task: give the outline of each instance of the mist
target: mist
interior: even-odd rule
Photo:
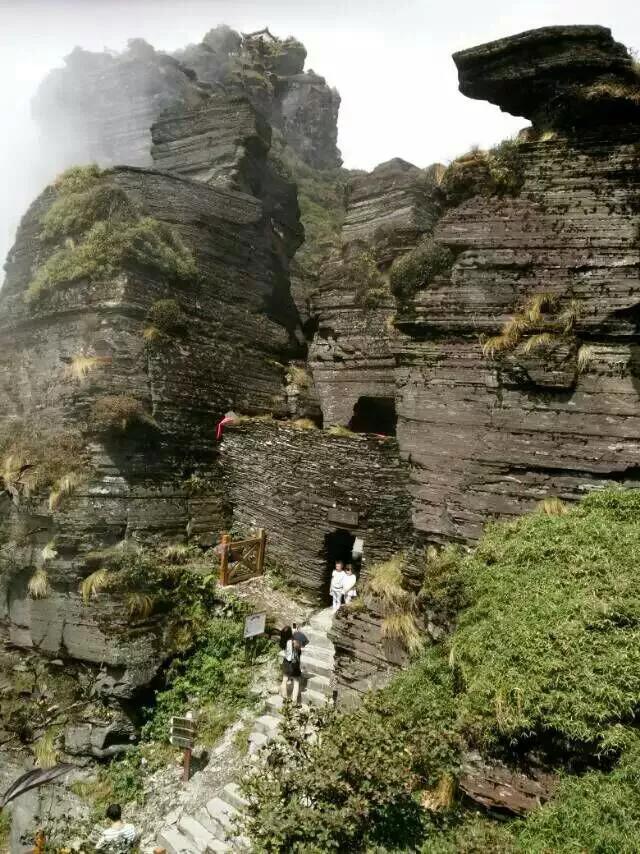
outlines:
[[[640,19],[636,0],[619,0],[605,4],[591,0],[531,0],[437,3],[426,0],[397,0],[393,3],[370,0],[326,0],[322,2],[235,0],[39,0],[0,0],[0,108],[5,127],[0,150],[0,260],[6,257],[22,214],[55,174],[46,144],[31,116],[30,101],[48,71],[63,64],[63,59],[77,45],[89,50],[124,49],[129,38],[142,37],[159,50],[171,51],[201,40],[206,31],[223,22],[243,32],[269,27],[278,36],[296,35],[308,49],[306,68],[313,68],[342,93],[338,140],[346,167],[368,169],[393,157],[401,157],[422,167],[437,161],[446,163],[473,145],[488,146],[516,133],[527,122],[501,113],[494,105],[469,100],[458,94],[456,70],[450,55],[453,51],[535,27],[556,24],[600,24],[611,27],[616,38],[630,47],[640,47]]]

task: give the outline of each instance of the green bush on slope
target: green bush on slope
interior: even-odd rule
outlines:
[[[267,766],[246,784],[251,806],[246,829],[258,851],[406,850],[422,843],[425,854],[598,852],[630,854],[640,849],[640,748],[633,721],[640,702],[640,577],[635,562],[640,549],[640,491],[610,491],[593,494],[563,515],[533,514],[511,523],[491,526],[470,557],[451,548],[430,560],[421,599],[431,608],[439,602],[448,614],[460,608],[447,664],[443,647],[431,647],[385,689],[369,696],[362,708],[330,717],[315,744],[305,741],[300,728],[292,730],[287,744],[271,746]],[[498,823],[461,803],[437,812],[422,808],[421,801],[449,774],[456,776],[461,750],[479,745],[488,760],[496,748],[502,760],[519,757],[521,749],[543,752],[560,770],[561,782],[552,800],[525,819]],[[570,774],[574,749],[595,768],[580,776]],[[596,770],[604,755],[606,770]]]
[[[461,615],[450,649],[463,690],[459,700],[461,723],[470,737],[488,746],[500,738],[511,741],[545,735],[560,738],[569,748],[584,745],[598,752],[616,747],[621,735],[619,724],[631,723],[640,704],[640,576],[636,563],[640,550],[640,492],[593,494],[565,516],[528,515],[513,523],[489,528],[474,556],[465,565],[466,582],[472,603]]]
[[[60,244],[34,272],[25,297],[27,301],[34,301],[54,287],[82,279],[93,281],[112,277],[121,272],[123,265],[132,264],[151,269],[172,281],[187,281],[198,276],[195,258],[172,226],[151,217],[144,217],[124,191],[110,183],[108,173],[102,173],[95,167],[79,167],[64,173],[56,183],[57,198],[42,218],[42,238]]]
[[[430,649],[417,665],[396,679],[392,687],[370,696],[362,708],[348,713],[330,714],[318,742],[308,742],[304,736],[306,720],[286,719],[283,742],[270,745],[267,764],[243,784],[250,803],[245,830],[251,837],[257,852],[360,850],[367,844],[390,846],[415,844],[422,834],[422,811],[413,796],[415,788],[433,786],[456,766],[457,739],[454,730],[454,705],[450,672],[438,650]]]

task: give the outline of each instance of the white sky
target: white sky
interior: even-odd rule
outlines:
[[[169,0],[0,0],[0,113],[3,133],[0,142],[0,263],[12,241],[19,217],[51,176],[44,172],[38,154],[46,140],[39,140],[30,119],[29,101],[41,78],[77,45],[94,50],[123,48],[130,37],[144,37],[157,48],[171,50],[200,40],[206,31],[221,22],[247,32],[268,25],[277,36],[296,35],[308,49],[307,67],[322,73],[343,95],[339,123],[339,143],[346,167],[370,168],[396,155],[423,167],[435,161],[447,162],[473,145],[488,146],[514,133],[527,122],[502,114],[497,107],[465,98],[457,92],[457,76],[451,52],[531,28],[553,24],[596,23],[611,27],[616,38],[630,47],[640,47],[640,2],[634,0],[460,0],[453,2],[425,0]]]

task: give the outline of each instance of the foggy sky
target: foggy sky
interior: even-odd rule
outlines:
[[[128,38],[142,37],[159,49],[172,50],[200,40],[208,30],[221,22],[247,32],[269,26],[277,36],[295,35],[308,47],[307,64],[339,89],[342,99],[339,123],[339,143],[346,167],[368,169],[396,155],[423,167],[435,161],[448,162],[474,145],[489,146],[518,131],[527,122],[501,113],[497,107],[465,98],[457,92],[457,76],[451,52],[535,27],[556,24],[600,24],[611,27],[616,38],[632,48],[640,47],[640,8],[637,0],[461,0],[450,3],[432,0],[176,0],[0,0],[0,113],[3,129],[0,145],[0,264],[13,240],[16,226],[27,206],[53,176],[46,174],[38,155],[46,140],[39,140],[30,116],[29,101],[41,79],[77,45],[91,50],[124,49]]]

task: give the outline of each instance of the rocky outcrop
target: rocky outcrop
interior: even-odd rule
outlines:
[[[569,128],[579,124],[602,124],[612,120],[637,121],[640,117],[640,76],[627,49],[613,40],[610,29],[599,26],[553,26],[530,31],[456,53],[453,57],[459,71],[460,91],[467,96],[497,104],[504,111],[531,119],[535,126],[565,126]]]
[[[411,543],[407,472],[406,465],[400,461],[395,439],[361,435],[339,435],[319,429],[298,429],[292,426],[253,419],[226,429],[222,452],[226,492],[233,507],[233,522],[241,532],[264,526],[269,536],[267,553],[270,561],[281,566],[290,581],[315,597],[327,595],[332,560],[345,554],[338,549],[357,536],[364,541],[364,567]]]
[[[356,330],[375,325],[379,308],[363,311],[357,328],[346,278],[340,306],[318,295],[319,331],[311,351],[311,361],[326,423],[347,423],[356,397],[384,395],[395,400],[398,416],[397,435],[401,455],[410,461],[413,520],[416,531],[429,541],[475,541],[488,518],[528,512],[548,494],[570,499],[611,482],[638,485],[638,347],[640,176],[637,155],[639,126],[621,123],[597,127],[602,115],[594,110],[591,128],[574,135],[560,126],[543,134],[536,126],[509,149],[510,161],[500,161],[501,173],[487,156],[468,160],[485,170],[485,179],[451,194],[452,166],[430,199],[442,211],[432,231],[432,245],[450,254],[450,268],[431,276],[419,268],[415,292],[399,301],[391,334],[353,336]],[[538,94],[540,110],[546,109],[549,82],[565,62],[567,78],[591,81],[605,68],[627,74],[629,56],[600,28],[550,28],[456,54],[463,91],[490,97],[507,109],[519,110],[509,99]],[[545,62],[531,63],[526,45],[544,46]],[[533,322],[524,317],[546,302]],[[361,205],[364,220],[374,204]],[[353,231],[348,212],[344,233]],[[373,229],[356,225],[366,237]]]
[[[95,53],[76,48],[65,60],[65,67],[53,70],[41,84],[32,104],[33,114],[46,139],[46,155],[53,174],[75,164],[96,162],[103,166],[122,164],[146,167],[151,165],[151,125],[164,109],[170,106],[185,105],[195,106],[207,97],[207,90],[198,83],[193,72],[168,55],[157,51],[143,40],[131,40],[127,50],[120,55],[107,52]]]
[[[391,322],[397,306],[389,288],[389,270],[392,261],[402,253],[415,246],[421,235],[432,228],[437,218],[438,207],[430,174],[398,158],[380,165],[369,174],[354,176],[348,183],[346,209],[341,238],[341,250],[332,254],[322,274],[319,288],[312,298],[319,320],[318,332],[310,349],[309,358],[322,407],[325,425],[350,425],[358,401],[364,398],[386,401],[393,410],[395,403],[395,358],[391,342],[399,334]],[[371,424],[371,432],[376,432],[375,422]]]
[[[29,296],[28,285],[54,249],[42,231],[46,215],[63,190],[47,189],[25,216],[7,266],[7,279],[1,295],[0,396],[5,419],[3,473],[6,483],[16,442],[26,464],[38,474],[56,461],[58,481],[28,490],[16,478],[15,505],[5,496],[1,618],[13,643],[56,657],[79,659],[107,668],[95,684],[99,692],[124,698],[151,679],[166,654],[167,621],[160,615],[131,619],[119,595],[103,596],[87,605],[78,592],[79,583],[91,572],[88,555],[129,540],[150,544],[186,541],[210,543],[226,525],[227,505],[220,479],[214,439],[215,422],[230,406],[247,412],[288,414],[283,365],[295,350],[296,311],[288,295],[286,253],[275,254],[271,220],[256,197],[146,170],[121,168],[99,176],[96,184],[120,202],[127,198],[145,225],[163,236],[162,223],[170,215],[173,238],[196,262],[192,277],[179,282],[163,271],[161,259],[147,265],[140,254],[119,259],[114,274],[55,283],[42,293]],[[156,307],[168,304],[177,317],[177,327],[154,327]],[[49,590],[34,596],[28,582],[45,561]],[[75,436],[76,446],[60,445],[63,437]]]
[[[119,164],[151,166],[151,127],[167,109],[198,110],[214,92],[247,98],[265,122],[282,131],[287,142],[313,168],[329,168],[341,164],[336,142],[340,96],[318,75],[303,72],[306,50],[296,39],[279,40],[267,33],[244,37],[225,26],[210,31],[199,45],[192,45],[172,56],[156,50],[142,39],[133,39],[122,54],[89,52],[77,48],[65,59],[65,67],[51,72],[40,87],[33,103],[33,113],[47,139],[47,151],[52,173],[74,164],[94,161],[104,166]],[[236,123],[231,121],[231,137]]]

